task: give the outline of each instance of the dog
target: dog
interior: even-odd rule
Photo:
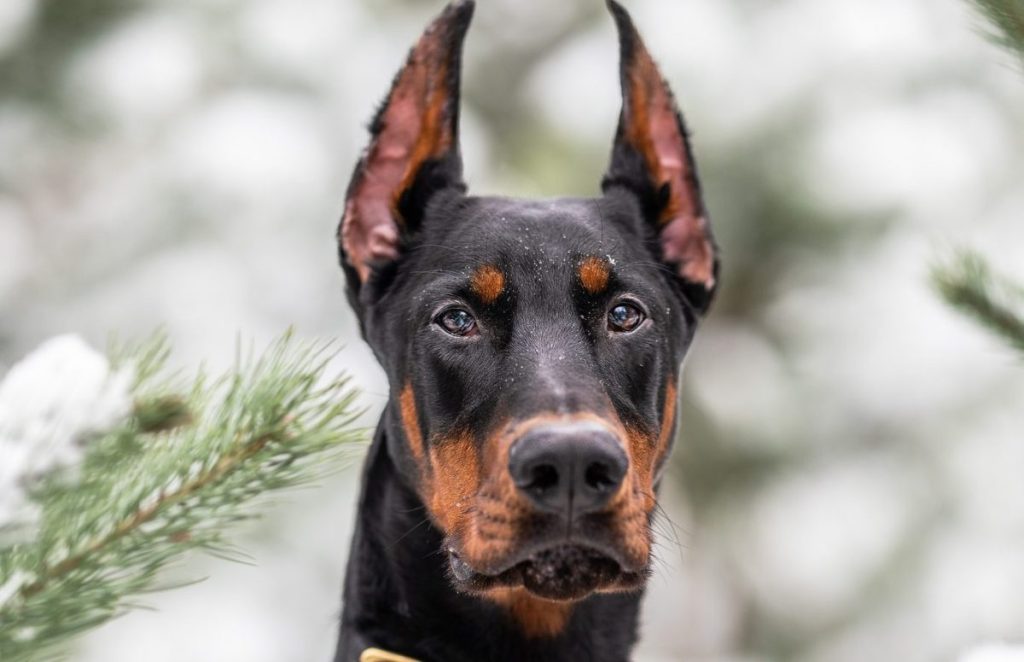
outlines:
[[[682,360],[715,293],[720,266],[687,132],[672,94],[624,7],[607,0],[619,33],[623,106],[600,198],[533,200],[469,196],[462,178],[458,122],[462,45],[475,7],[471,0],[449,4],[415,44],[370,127],[371,139],[351,178],[337,237],[349,302],[357,314],[363,336],[386,371],[390,385],[389,399],[367,456],[347,572],[336,661],[626,661],[635,642],[642,591],[650,572],[656,493],[674,440],[677,423],[677,386]]]

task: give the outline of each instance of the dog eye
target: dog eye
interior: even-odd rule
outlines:
[[[453,308],[442,313],[436,318],[435,322],[439,325],[448,333],[455,336],[468,336],[476,333],[476,321],[470,313],[463,309]]]
[[[633,331],[646,319],[645,315],[639,307],[630,303],[619,303],[608,312],[608,326],[611,331],[626,333]]]

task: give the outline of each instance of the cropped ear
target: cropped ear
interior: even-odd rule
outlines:
[[[684,292],[700,313],[705,312],[714,294],[718,270],[718,258],[702,197],[686,128],[671,91],[659,71],[626,10],[614,0],[608,0],[608,6],[616,21],[620,42],[623,104],[609,168],[602,183],[602,189],[606,192],[615,187],[625,187],[637,195],[647,216],[654,224],[660,247],[661,258],[682,281]]]
[[[458,138],[459,92],[462,45],[474,10],[473,0],[458,0],[448,5],[427,29],[410,52],[405,65],[395,78],[389,93],[370,126],[371,141],[357,165],[348,188],[344,212],[337,234],[341,261],[348,277],[351,294],[369,279],[374,269],[397,259],[406,236],[418,227],[423,210],[431,195],[444,188],[465,189]]]

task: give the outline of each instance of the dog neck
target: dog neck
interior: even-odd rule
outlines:
[[[552,660],[583,659],[606,662],[626,660],[635,640],[641,593],[596,594],[574,604],[549,602],[534,597],[522,589],[507,589],[482,597],[455,592],[447,576],[448,559],[442,552],[443,534],[431,523],[423,503],[399,473],[388,451],[388,436],[401,434],[399,427],[386,424],[390,417],[384,414],[365,462],[358,514],[346,574],[342,620],[335,662],[355,662],[367,648],[377,648],[424,661],[495,660]]]

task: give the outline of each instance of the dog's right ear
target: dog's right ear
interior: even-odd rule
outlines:
[[[349,282],[351,296],[373,276],[375,270],[397,259],[409,234],[416,230],[430,196],[441,189],[454,187],[464,191],[458,133],[460,70],[462,46],[474,9],[473,0],[456,0],[428,27],[409,55],[405,65],[395,78],[390,91],[370,127],[371,141],[356,167],[348,188],[344,212],[337,234],[341,262]]]

